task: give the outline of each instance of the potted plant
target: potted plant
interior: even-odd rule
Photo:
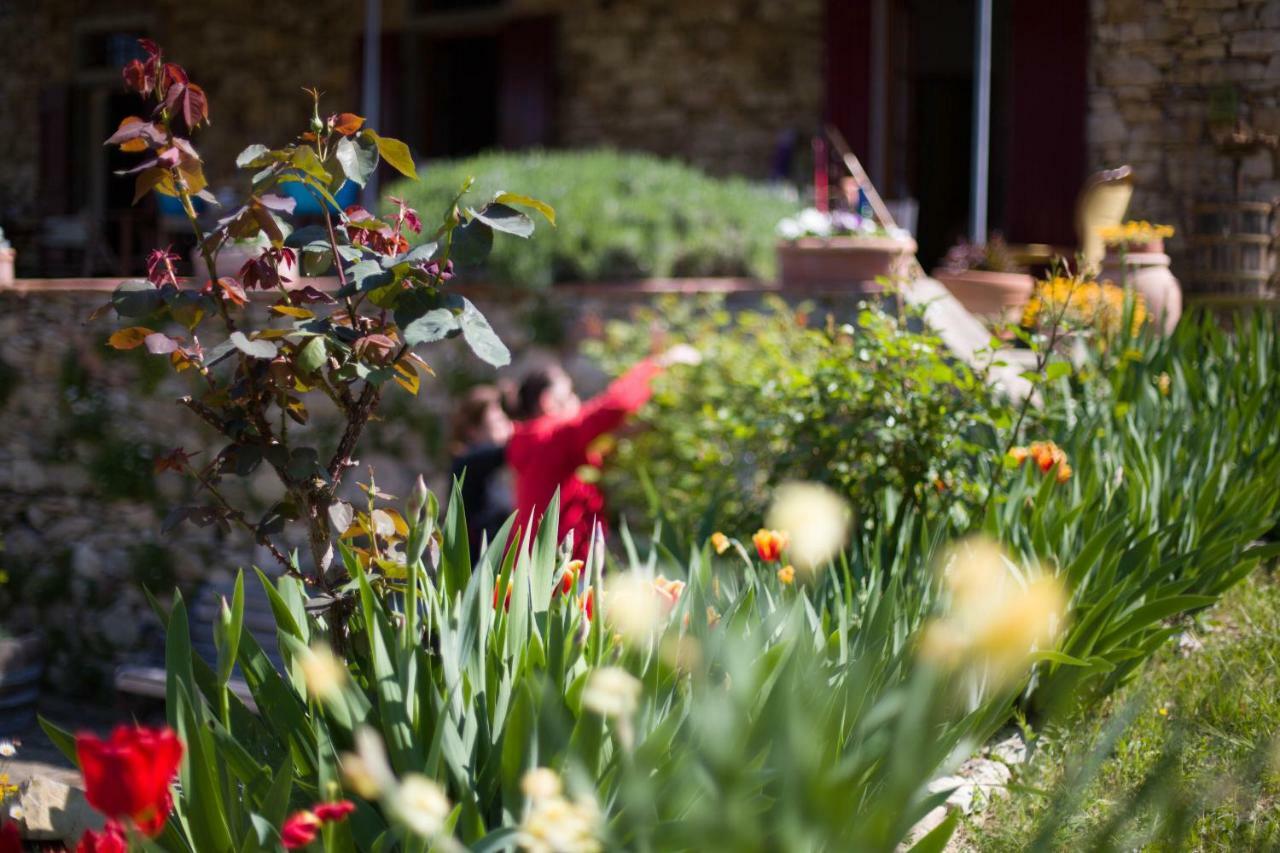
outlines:
[[[15,272],[14,268],[16,253],[6,238],[2,228],[0,228],[0,284],[11,284],[15,278]]]
[[[902,229],[887,229],[872,219],[847,211],[824,212],[811,208],[780,221],[777,230],[780,239],[776,247],[780,281],[784,287],[830,286],[875,292],[880,290],[879,279],[905,279],[916,250],[916,242]]]
[[[39,638],[31,633],[15,634],[0,625],[0,737],[7,737],[18,733],[33,724],[44,668],[43,649]]]
[[[942,283],[972,314],[1004,319],[1027,302],[1033,290],[1034,278],[1019,268],[1003,238],[997,233],[985,244],[975,244],[962,240],[949,250],[938,268],[933,271],[933,277]]]
[[[1098,232],[1107,248],[1100,275],[1138,292],[1143,298],[1152,317],[1160,328],[1167,332],[1171,331],[1177,323],[1182,311],[1182,295],[1179,282],[1170,269],[1170,259],[1164,248],[1164,239],[1174,236],[1175,230],[1172,226],[1141,221],[1127,221],[1118,225],[1101,227]]]

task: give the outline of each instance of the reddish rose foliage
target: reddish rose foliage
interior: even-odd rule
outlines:
[[[128,848],[126,835],[122,827],[116,821],[108,820],[102,831],[98,833],[88,829],[80,840],[76,848],[76,853],[127,853]]]
[[[183,752],[182,742],[172,729],[118,726],[107,741],[87,732],[76,737],[77,756],[85,780],[86,798],[91,806],[108,817],[118,820],[129,819],[146,835],[154,838],[163,828],[172,805],[169,786],[178,768]]]
[[[165,283],[170,283],[176,285],[176,275],[174,263],[180,261],[180,256],[171,251],[172,245],[162,249],[156,249],[151,251],[148,256],[146,262],[148,280],[158,286]]]
[[[296,263],[296,254],[291,248],[268,248],[256,257],[248,260],[238,272],[246,290],[255,288],[268,289],[284,286],[280,267],[293,267]]]

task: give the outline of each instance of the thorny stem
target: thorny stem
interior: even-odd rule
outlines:
[[[269,550],[271,554],[289,574],[297,576],[290,561],[270,539],[247,520],[242,511],[232,506],[229,502],[213,484],[212,477],[196,472],[190,465],[185,464],[186,472],[195,478],[205,490],[209,492],[226,513],[228,518],[236,522],[249,532],[256,542]]]

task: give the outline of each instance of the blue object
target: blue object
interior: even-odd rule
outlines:
[[[293,215],[309,215],[320,216],[323,212],[318,196],[300,182],[291,181],[277,185],[273,190],[275,194],[293,198],[296,203]],[[356,184],[347,180],[334,195],[334,200],[338,202],[339,208],[344,209],[358,200],[359,188]]]
[[[292,181],[277,185],[269,193],[295,199],[294,215],[322,215],[322,209],[318,198],[300,182]],[[183,217],[184,213],[179,197],[155,193],[158,212],[163,216]],[[345,181],[334,197],[341,210],[357,202],[359,195],[359,187],[351,181]],[[193,198],[192,202],[197,214],[202,212],[209,206],[201,198]]]

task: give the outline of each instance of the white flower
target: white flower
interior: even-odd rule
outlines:
[[[814,208],[806,208],[798,214],[797,221],[804,232],[819,237],[825,237],[830,235],[832,230],[831,221],[829,216]]]
[[[25,813],[22,807],[17,804],[13,804],[9,810],[9,816],[12,820],[20,822],[25,821]]]
[[[12,741],[4,739],[0,741],[0,758],[9,758],[14,756],[17,751],[15,744]]]
[[[544,767],[538,767],[527,771],[521,779],[521,790],[530,801],[537,801],[558,797],[562,791],[560,777],[553,771]]]
[[[776,227],[776,231],[779,237],[785,240],[794,240],[804,236],[804,229],[795,218],[788,217],[779,221]]]
[[[604,591],[604,615],[608,624],[629,642],[636,644],[647,642],[658,629],[666,609],[652,581],[634,572],[629,572],[609,581]]]
[[[413,773],[405,776],[391,798],[390,806],[392,811],[406,827],[423,838],[432,838],[441,834],[452,807],[443,789],[434,781],[420,774]]]
[[[642,687],[641,682],[625,670],[617,667],[606,667],[592,671],[582,695],[583,706],[604,717],[621,718],[629,717],[637,709]]]
[[[594,853],[602,848],[595,834],[599,823],[599,813],[595,804],[589,800],[573,802],[557,796],[535,802],[521,826],[517,839],[521,849],[534,853]]]
[[[315,644],[301,660],[304,679],[308,691],[313,697],[334,699],[340,696],[342,687],[347,677],[346,664],[336,657],[326,645]]]
[[[803,571],[811,571],[825,564],[837,554],[846,541],[850,520],[850,511],[846,502],[826,486],[814,483],[787,483],[777,489],[765,523],[769,528],[786,532],[789,537],[789,556],[791,564]]]

